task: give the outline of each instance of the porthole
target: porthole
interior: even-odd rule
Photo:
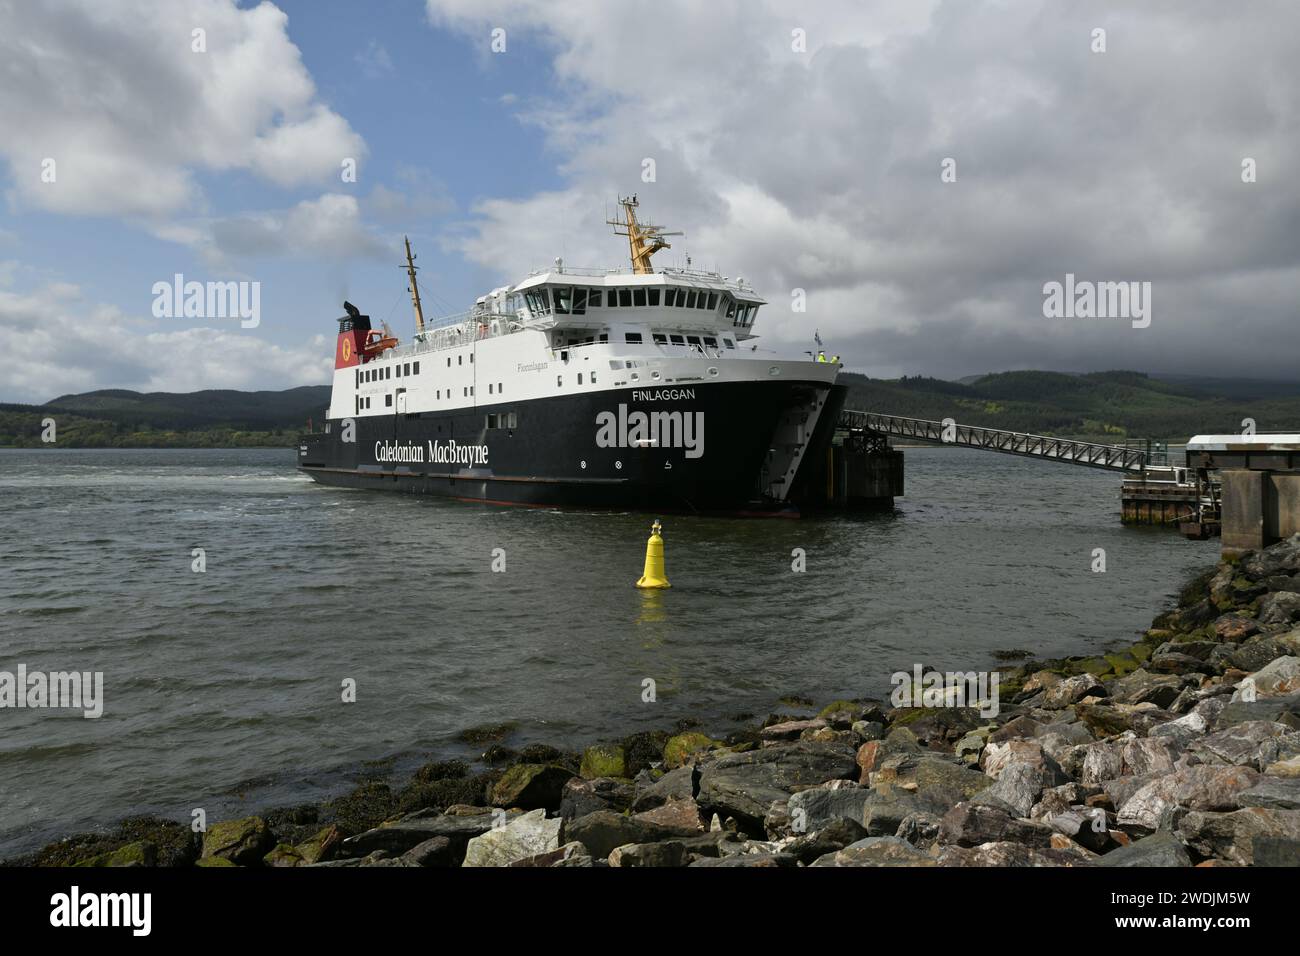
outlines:
[[[708,375],[715,377],[720,373],[716,367],[708,367]]]
[[[616,470],[621,470],[623,466],[622,465],[621,461],[617,461],[616,460],[615,465]]]
[[[771,366],[768,371],[770,376],[775,376],[779,375],[781,370],[779,366]]]

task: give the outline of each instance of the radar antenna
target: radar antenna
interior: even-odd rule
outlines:
[[[635,194],[631,197],[620,197],[618,201],[625,211],[623,220],[610,219],[606,222],[613,226],[615,234],[628,236],[632,265],[634,274],[652,274],[651,256],[661,249],[672,247],[662,237],[666,236],[685,235],[681,232],[665,232],[661,226],[638,223],[635,211],[639,204]]]

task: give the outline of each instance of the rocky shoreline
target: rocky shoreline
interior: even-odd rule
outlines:
[[[999,669],[1000,712],[989,718],[973,707],[891,707],[889,701],[835,701],[813,716],[808,701],[785,701],[806,712],[773,714],[759,725],[715,739],[690,724],[591,746],[579,755],[536,744],[516,753],[501,744],[510,727],[482,728],[472,739],[488,745],[478,769],[457,760],[428,763],[400,790],[374,779],[336,800],[211,824],[197,835],[185,824],[149,818],[126,820],[112,833],[70,837],[13,863],[40,866],[1199,866],[1300,866],[1300,541],[1300,536],[1223,562],[1186,585],[1175,609],[1158,617],[1140,641],[1120,653],[1023,663]]]

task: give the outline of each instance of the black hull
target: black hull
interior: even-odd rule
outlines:
[[[353,418],[354,441],[344,441],[345,420],[329,420],[325,431],[300,436],[299,469],[320,483],[348,488],[384,490],[501,504],[689,512],[754,512],[790,510],[762,493],[773,433],[780,417],[790,406],[823,407],[803,462],[823,457],[848,389],[814,382],[757,382],[749,383],[695,383],[662,388],[624,389],[451,411]],[[692,416],[703,426],[676,447],[647,447],[621,441],[609,448],[598,444],[598,415],[618,413],[620,404],[633,413]],[[489,427],[489,414],[496,425],[512,423],[514,427]]]

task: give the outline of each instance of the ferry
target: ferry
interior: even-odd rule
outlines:
[[[348,302],[338,325],[331,403],[319,428],[300,437],[297,467],[319,483],[361,489],[383,489],[493,503],[687,512],[788,513],[824,461],[847,389],[836,381],[841,366],[821,353],[790,356],[759,348],[753,326],[764,299],[743,279],[687,268],[652,268],[652,255],[670,246],[661,227],[637,222],[638,200],[620,197],[621,216],[608,222],[629,241],[631,268],[600,271],[555,266],[479,297],[470,311],[426,324],[409,239],[405,256],[417,331],[406,344]]]

